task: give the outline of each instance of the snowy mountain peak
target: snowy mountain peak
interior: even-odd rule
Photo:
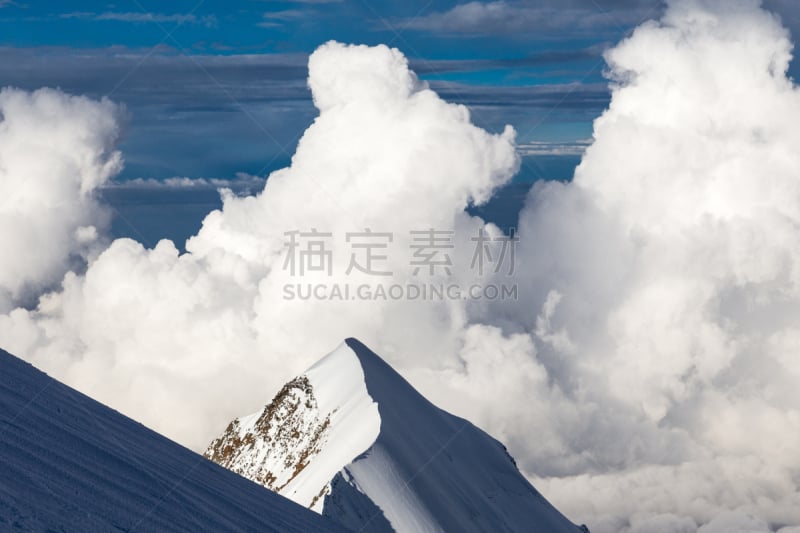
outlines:
[[[354,353],[344,344],[314,365],[303,375],[288,382],[263,410],[233,421],[222,435],[211,443],[204,455],[213,461],[301,504],[321,512],[323,496],[329,492],[329,483],[341,468],[367,449],[377,437],[381,423],[376,406],[367,392],[362,368]],[[313,461],[314,469],[306,468]]]
[[[211,444],[205,455],[222,465],[358,531],[518,531],[558,533],[582,531],[548,503],[520,473],[503,445],[470,423],[437,408],[414,389],[399,373],[358,340],[350,338],[300,376],[287,383],[263,411],[233,421],[222,435]]]
[[[324,414],[319,409],[308,378],[303,375],[287,383],[263,411],[231,422],[223,435],[212,443],[205,454],[209,459],[277,492],[282,490],[302,473],[312,457],[317,455],[327,439],[330,422],[330,414]]]

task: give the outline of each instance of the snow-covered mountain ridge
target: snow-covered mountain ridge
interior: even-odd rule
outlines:
[[[382,532],[451,531],[518,531],[552,533],[586,531],[567,520],[523,477],[503,445],[467,421],[446,413],[429,402],[375,353],[355,339],[349,339],[299,377],[289,382],[262,411],[233,421],[223,434],[210,445],[205,456],[232,470],[321,513],[354,530]]]
[[[0,350],[0,531],[62,531],[86,533],[115,531],[226,532],[250,531],[292,533],[347,531],[335,523],[226,470],[134,421],[51,378],[18,358]]]

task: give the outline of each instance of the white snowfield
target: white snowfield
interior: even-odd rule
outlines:
[[[30,365],[0,349],[0,531],[140,532],[227,532],[250,531],[287,533],[346,531],[343,527],[219,466],[47,376]]]
[[[473,425],[434,406],[377,355],[355,339],[349,339],[290,384],[263,411],[233,422],[226,433],[211,444],[205,455],[354,530],[365,532],[468,532],[472,531],[550,533],[586,531],[568,521],[522,476],[503,445]],[[312,446],[302,433],[319,435]]]

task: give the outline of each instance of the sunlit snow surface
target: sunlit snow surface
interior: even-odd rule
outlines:
[[[26,363],[0,350],[0,530],[105,532],[114,531],[200,531],[323,532],[344,530],[336,524],[228,471],[47,376]]]
[[[222,436],[212,442],[205,454],[210,459],[307,507],[320,511],[330,482],[339,470],[368,448],[378,438],[380,423],[377,406],[367,392],[363,371],[352,350],[344,345],[318,362],[303,375],[286,384],[263,410],[233,421]]]
[[[357,531],[459,531],[517,531],[551,533],[582,531],[557,511],[522,476],[503,445],[468,422],[436,408],[378,356],[354,338],[350,339],[286,386],[262,412],[234,421],[225,433],[210,446],[207,455],[235,471],[263,483],[295,501],[312,508]]]

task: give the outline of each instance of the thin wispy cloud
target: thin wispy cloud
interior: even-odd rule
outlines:
[[[193,14],[170,14],[138,12],[105,12],[101,13],[87,12],[73,12],[61,14],[59,18],[70,19],[83,19],[101,21],[114,21],[136,23],[161,23],[194,24],[202,25],[208,27],[213,27],[217,25],[217,18],[213,15],[198,16]]]
[[[107,189],[215,189],[251,190],[260,191],[266,182],[266,178],[239,172],[234,179],[208,178],[191,178],[178,176],[164,179],[140,178],[126,180],[112,181],[103,186]]]
[[[523,2],[508,2],[504,0],[488,2],[474,1],[458,5],[448,10],[433,13],[399,22],[400,27],[415,30],[461,34],[488,35],[494,34],[525,33],[537,30],[547,30],[566,29],[577,30],[620,29],[637,24],[653,6],[628,6],[624,9],[606,10],[593,3],[574,6],[550,5],[546,2],[533,5]]]
[[[263,21],[258,24],[258,26],[265,27],[274,27],[281,26],[288,22],[296,21],[309,15],[307,13],[298,9],[290,9],[278,11],[263,13]]]
[[[562,49],[546,50],[528,54],[523,57],[518,57],[483,59],[412,59],[411,63],[417,73],[421,75],[432,73],[438,74],[460,72],[472,72],[503,69],[520,69],[556,65],[563,67],[564,64],[591,59],[599,60],[604,52],[610,45],[605,42],[587,47],[576,49]]]
[[[340,3],[344,0],[261,0],[267,3],[282,3],[305,4],[329,4]]]
[[[583,139],[579,140],[564,142],[552,141],[535,141],[518,145],[517,149],[520,154],[524,156],[541,155],[582,155],[591,143],[591,139]]]

